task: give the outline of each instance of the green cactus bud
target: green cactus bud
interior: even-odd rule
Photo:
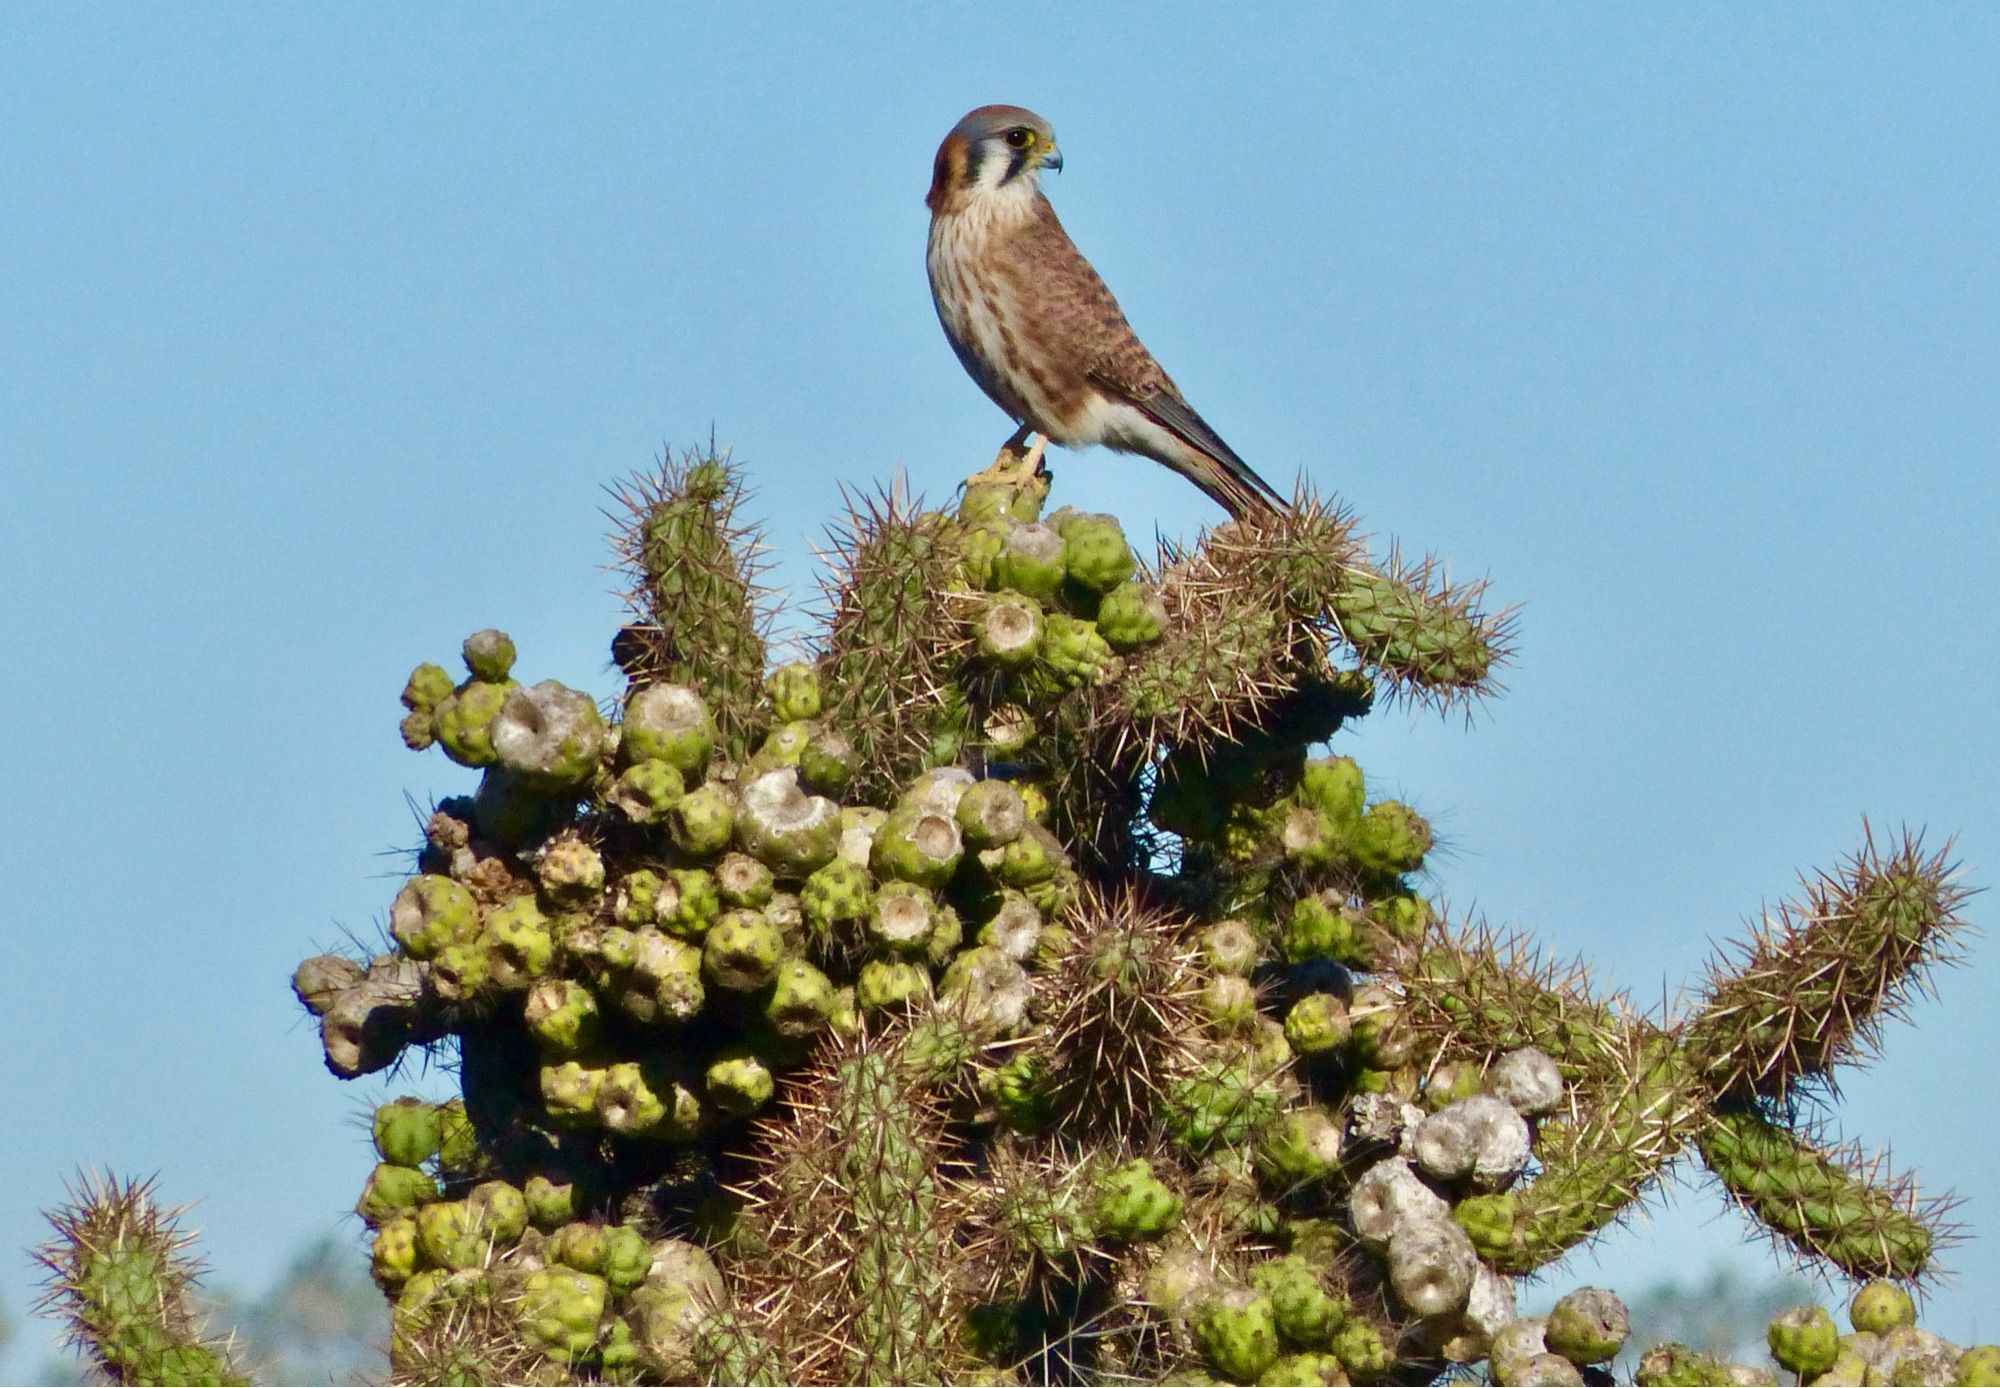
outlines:
[[[528,1225],[528,1213],[524,1195],[518,1187],[502,1180],[488,1180],[477,1185],[467,1194],[465,1202],[476,1224],[495,1244],[510,1245],[520,1239]]]
[[[1629,1314],[1622,1303],[1611,1291],[1595,1288],[1582,1288],[1565,1295],[1550,1312],[1543,1335],[1549,1349],[1579,1366],[1607,1361],[1617,1354],[1630,1334]]]
[[[575,908],[593,903],[602,893],[605,882],[605,867],[602,857],[594,847],[573,835],[565,835],[548,844],[537,866],[537,877],[544,895],[551,903],[561,907]]]
[[[515,686],[508,693],[489,731],[496,759],[539,792],[556,792],[582,784],[594,774],[604,754],[608,731],[592,697],[554,681],[544,681],[530,687]]]
[[[1867,1282],[1857,1289],[1849,1303],[1849,1317],[1855,1331],[1883,1334],[1902,1326],[1914,1325],[1916,1321],[1914,1300],[1906,1289],[1886,1279],[1878,1278]]]
[[[605,1074],[603,1070],[573,1058],[542,1065],[538,1072],[538,1090],[544,1107],[552,1120],[561,1124],[576,1125],[595,1121],[598,1091]]]
[[[1331,1349],[1346,1369],[1351,1378],[1363,1382],[1378,1381],[1387,1375],[1396,1362],[1396,1355],[1374,1327],[1358,1319],[1349,1319],[1334,1336]]]
[[[1149,583],[1125,582],[1113,588],[1105,594],[1097,608],[1096,621],[1099,633],[1112,650],[1121,654],[1131,653],[1159,641],[1165,633],[1167,621],[1166,609],[1157,586]]]
[[[628,697],[621,726],[620,753],[627,762],[635,764],[649,760],[665,761],[686,777],[695,776],[706,766],[717,736],[715,721],[706,703],[696,691],[686,685],[663,683],[636,689]]]
[[[765,680],[765,692],[778,722],[785,723],[817,718],[821,713],[822,701],[818,670],[810,664],[792,663],[780,667],[770,673]]]
[[[1025,891],[1053,881],[1066,860],[1061,845],[1051,832],[1039,824],[1029,823],[1020,835],[1002,847],[996,876],[1004,885]]]
[[[484,1266],[490,1245],[488,1232],[464,1200],[432,1202],[421,1207],[416,1214],[417,1241],[423,1258],[433,1266],[454,1270]]]
[[[1260,1385],[1343,1385],[1351,1382],[1339,1357],[1329,1352],[1286,1354],[1275,1360],[1258,1381]]]
[[[1298,999],[1288,1010],[1284,1022],[1285,1035],[1294,1052],[1307,1055],[1332,1051],[1346,1044],[1351,1033],[1347,1006],[1339,997],[1326,993],[1312,993]]]
[[[652,1267],[653,1253],[651,1244],[639,1230],[628,1225],[620,1225],[609,1229],[605,1235],[602,1261],[599,1272],[615,1295],[623,1296],[633,1291],[645,1281]]]
[[[1295,1255],[1261,1261],[1251,1269],[1251,1284],[1272,1302],[1275,1323],[1282,1343],[1298,1350],[1321,1351],[1330,1349],[1335,1336],[1348,1319],[1350,1309],[1345,1299],[1329,1293],[1314,1266],[1306,1257]]]
[[[1509,1193],[1474,1195],[1453,1205],[1450,1215],[1469,1235],[1477,1252],[1485,1259],[1498,1259],[1511,1248],[1518,1215],[1518,1197]]]
[[[604,1270],[609,1226],[591,1222],[578,1221],[565,1224],[553,1231],[544,1246],[545,1260],[583,1272],[601,1276]]]
[[[1282,1191],[1329,1179],[1337,1172],[1341,1148],[1340,1124],[1317,1107],[1287,1111],[1258,1128],[1254,1158],[1256,1166],[1269,1185]]]
[[[1322,894],[1300,898],[1295,904],[1283,927],[1281,945],[1285,959],[1295,964],[1317,959],[1342,960],[1354,952],[1353,919],[1337,898]]]
[[[612,892],[612,914],[622,927],[639,927],[656,923],[664,880],[659,872],[644,867],[626,873],[617,880]]]
[[[775,1091],[775,1078],[767,1060],[751,1047],[741,1044],[724,1048],[708,1067],[705,1076],[706,1092],[712,1103],[721,1111],[739,1117],[755,1112],[769,1102]]]
[[[991,590],[999,586],[995,577],[995,564],[1013,523],[1005,521],[990,521],[973,525],[962,533],[959,544],[961,572],[965,580],[978,589]]]
[[[1095,686],[1110,678],[1119,667],[1119,658],[1100,633],[1095,623],[1060,612],[1050,612],[1046,618],[1041,653],[1043,665],[1062,686],[1072,688]]]
[[[662,888],[656,915],[662,928],[680,939],[697,940],[703,937],[721,912],[720,895],[712,874],[703,869],[673,869]]]
[[[1818,1376],[1832,1368],[1840,1350],[1839,1333],[1829,1313],[1818,1305],[1798,1305],[1783,1311],[1771,1320],[1767,1329],[1767,1342],[1774,1359],[1783,1367],[1805,1379]]]
[[[727,788],[715,782],[708,782],[685,794],[673,812],[671,830],[676,845],[689,855],[700,858],[714,857],[729,845],[734,831],[737,808],[735,798]]]
[[[380,1287],[390,1290],[400,1286],[417,1273],[422,1260],[416,1219],[409,1215],[384,1222],[376,1231],[371,1246],[371,1275]]]
[[[1191,1327],[1200,1350],[1219,1374],[1236,1383],[1254,1383],[1278,1357],[1279,1346],[1274,1308],[1269,1298],[1241,1286],[1217,1293],[1198,1312]]]
[[[669,815],[680,803],[686,792],[683,774],[670,763],[662,759],[650,758],[634,762],[621,773],[606,794],[607,803],[633,823],[647,825],[667,822]]]
[[[1329,756],[1308,761],[1302,770],[1298,793],[1301,802],[1329,816],[1343,831],[1350,830],[1360,822],[1364,812],[1365,782],[1362,770],[1351,757]]]
[[[924,965],[905,960],[875,958],[862,965],[855,984],[855,1003],[863,1012],[900,1007],[929,997],[933,991],[930,972]]]
[[[401,701],[404,707],[414,713],[427,714],[452,693],[454,685],[450,675],[441,667],[427,662],[414,667],[401,695]]]
[[[519,896],[487,914],[478,941],[485,955],[493,984],[502,989],[512,991],[523,990],[548,973],[553,960],[554,945],[550,923],[533,896]]]
[[[2000,1344],[1978,1344],[1964,1350],[1957,1361],[1955,1382],[1959,1385],[2000,1385]]]
[[[1659,1388],[1678,1388],[1682,1386],[1728,1384],[1736,1381],[1726,1362],[1681,1344],[1670,1343],[1655,1346],[1642,1356],[1635,1374],[1635,1382],[1644,1385],[1655,1385]]]
[[[393,1219],[409,1215],[425,1202],[435,1199],[439,1193],[436,1183],[428,1174],[411,1166],[393,1164],[385,1161],[374,1168],[355,1207],[355,1212],[369,1228],[378,1228]]]
[[[475,1130],[468,1116],[462,1099],[453,1098],[437,1106],[440,1141],[438,1159],[441,1172],[449,1179],[475,1174],[483,1169],[484,1161]]]
[[[960,501],[957,516],[961,523],[968,526],[976,526],[989,521],[1003,521],[1022,523],[1034,521],[1040,514],[1040,500],[1032,488],[1018,488],[1006,485],[981,483],[967,487]]]
[[[742,853],[728,853],[719,861],[713,871],[716,888],[722,902],[729,907],[756,910],[761,909],[770,902],[775,889],[772,871],[760,861]]]
[[[1014,1131],[1031,1134],[1044,1132],[1055,1118],[1055,1092],[1054,1077],[1045,1059],[1030,1052],[1016,1052],[982,1080],[982,1090],[995,1107],[1001,1121]]]
[[[1103,1173],[1094,1184],[1089,1209],[1090,1226],[1100,1238],[1121,1242],[1149,1241],[1162,1237],[1179,1223],[1183,1200],[1155,1176],[1150,1161],[1135,1158]]]
[[[374,1112],[371,1126],[375,1148],[383,1161],[407,1167],[420,1166],[438,1153],[440,1141],[440,1121],[437,1107],[418,1098],[405,1096],[379,1106]]]
[[[428,874],[407,881],[388,910],[390,930],[408,957],[423,960],[433,957],[448,944],[470,944],[480,931],[480,911],[470,892],[450,878]]]
[[[493,629],[485,629],[468,636],[462,646],[462,658],[473,679],[500,683],[508,679],[516,658],[515,645],[506,633]]]
[[[1061,537],[1049,526],[1037,522],[1016,525],[1005,532],[999,551],[992,560],[992,580],[995,587],[1015,590],[1045,605],[1051,604],[1066,574],[1063,561],[1064,547]]]
[[[1419,870],[1432,844],[1431,830],[1427,822],[1406,805],[1396,801],[1382,801],[1370,806],[1353,832],[1350,849],[1354,863],[1365,871],[1394,875]]]
[[[1170,1085],[1162,1123],[1167,1137],[1184,1150],[1201,1154],[1219,1143],[1237,1144],[1277,1112],[1277,1095],[1257,1085],[1243,1067],[1211,1067],[1198,1074],[1181,1078]]]
[[[780,1035],[792,1038],[803,1038],[815,1035],[826,1026],[835,1006],[836,990],[825,974],[804,960],[788,959],[779,966],[770,997],[763,1006],[766,1022]]]
[[[765,739],[743,769],[742,776],[746,781],[769,771],[797,767],[803,753],[819,730],[817,723],[807,719],[779,725]]]
[[[944,886],[955,873],[963,855],[963,840],[955,819],[906,804],[893,811],[876,830],[872,840],[869,864],[878,880],[907,882],[934,889]]]
[[[799,754],[798,767],[802,782],[813,790],[830,796],[839,794],[849,785],[860,765],[860,756],[854,745],[843,733],[820,727],[813,734]]]
[[[1138,565],[1115,518],[1103,515],[1084,515],[1070,522],[1062,532],[1064,566],[1069,576],[1095,593],[1109,593],[1131,578]]]
[[[599,1008],[595,996],[579,983],[568,979],[544,979],[530,989],[524,1007],[524,1021],[541,1050],[557,1056],[572,1056],[596,1046],[600,1032]]]
[[[807,920],[818,930],[825,931],[836,923],[862,920],[871,908],[873,893],[872,881],[866,869],[840,856],[808,876],[800,891],[801,906]]]
[[[534,1271],[522,1282],[515,1310],[524,1333],[554,1358],[573,1362],[587,1357],[595,1344],[605,1314],[608,1288],[604,1279],[566,1267],[556,1266]]]
[[[840,839],[839,808],[827,798],[808,795],[799,784],[796,768],[786,768],[760,774],[743,789],[735,820],[735,837],[744,850],[768,865],[777,876],[800,880],[836,857]]]
[[[759,913],[734,909],[724,913],[708,931],[703,943],[703,974],[714,985],[734,992],[753,992],[771,982],[785,953],[785,943],[780,929]]]
[[[470,680],[458,687],[431,711],[432,728],[437,742],[454,762],[472,768],[482,768],[493,764],[498,759],[492,741],[492,728],[513,685]]]
[[[543,1230],[553,1230],[575,1218],[580,1205],[579,1189],[573,1182],[559,1181],[537,1174],[529,1177],[522,1188],[530,1222]]]

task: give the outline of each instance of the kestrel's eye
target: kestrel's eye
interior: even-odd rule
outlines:
[[[1034,135],[1032,131],[1026,128],[1017,127],[1007,131],[1004,138],[1009,146],[1019,149],[1029,147],[1034,141]]]

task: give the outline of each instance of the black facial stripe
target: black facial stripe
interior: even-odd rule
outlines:
[[[1010,150],[1009,166],[1005,177],[1001,182],[1009,182],[1022,173],[1029,163],[1030,158],[1029,151],[1024,148]]]
[[[968,143],[964,176],[964,182],[967,187],[977,186],[980,169],[988,153],[988,148],[984,141]]]

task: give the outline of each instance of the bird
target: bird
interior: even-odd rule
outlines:
[[[1156,460],[1190,480],[1236,519],[1282,514],[1286,501],[1238,456],[1197,413],[1137,337],[1106,285],[1069,238],[1039,183],[1042,171],[1060,171],[1064,160],[1049,122],[1019,106],[986,104],[969,112],[949,131],[937,150],[926,204],[931,214],[926,261],[934,304],[945,333],[964,369],[995,403],[1020,425],[989,469],[970,480],[1020,483],[1039,475],[1048,442],[1075,449],[1097,444]]]

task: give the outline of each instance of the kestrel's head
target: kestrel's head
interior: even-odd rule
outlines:
[[[944,139],[935,157],[933,181],[925,203],[935,213],[988,193],[1013,192],[1032,198],[1041,169],[1061,170],[1062,158],[1049,123],[1033,113],[1016,106],[992,105],[977,108],[961,119]]]

